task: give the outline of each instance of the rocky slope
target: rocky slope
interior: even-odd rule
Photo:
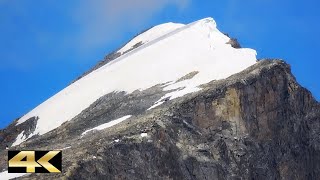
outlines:
[[[63,174],[34,174],[23,176],[18,179],[194,179],[319,179],[320,175],[320,105],[312,96],[309,91],[299,85],[291,73],[289,65],[279,60],[262,60],[249,68],[226,79],[215,81],[202,85],[203,90],[169,101],[164,100],[163,104],[153,109],[147,109],[164,94],[163,89],[165,85],[158,85],[143,91],[136,91],[130,94],[122,92],[110,93],[102,97],[76,117],[54,130],[41,136],[33,138],[12,149],[63,149]],[[86,130],[127,115],[132,115],[129,119],[109,128],[98,131],[92,131],[84,135],[81,134]],[[16,127],[12,125],[1,131],[0,137],[5,140],[0,143],[1,147],[5,147],[4,142],[10,142],[14,133],[22,124]],[[5,170],[7,165],[6,151],[2,148],[0,152],[0,169]],[[31,119],[25,122],[32,124],[37,119]]]

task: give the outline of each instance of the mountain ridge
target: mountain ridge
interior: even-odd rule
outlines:
[[[36,128],[33,133],[28,135],[20,134],[17,142],[23,141],[37,134],[41,135],[59,126],[64,122],[69,120],[78,114],[97,99],[105,94],[115,91],[125,91],[129,93],[139,89],[143,90],[158,84],[174,81],[191,72],[196,70],[200,72],[196,76],[189,80],[170,84],[165,91],[178,89],[162,98],[156,103],[160,104],[162,100],[168,98],[172,99],[194,91],[199,91],[198,85],[211,81],[213,79],[220,79],[242,70],[256,62],[256,51],[249,49],[234,49],[228,43],[230,38],[226,36],[217,29],[215,21],[211,18],[206,18],[183,26],[179,24],[177,29],[175,24],[165,24],[164,27],[173,26],[165,29],[163,34],[161,28],[153,28],[156,32],[150,31],[144,32],[151,34],[151,40],[131,51],[119,57],[94,71],[64,89],[41,104],[18,120],[18,125],[33,117],[38,117]],[[207,67],[211,64],[216,67],[214,72]],[[129,82],[125,75],[129,75],[132,80]],[[175,29],[171,31],[166,29]]]

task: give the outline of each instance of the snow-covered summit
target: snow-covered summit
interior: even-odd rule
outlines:
[[[154,104],[153,108],[161,104],[161,99],[167,98],[172,99],[200,90],[199,85],[215,80],[226,78],[231,75],[239,72],[256,63],[256,51],[251,49],[234,49],[227,43],[230,39],[218,30],[216,23],[212,18],[208,18],[185,25],[179,24],[169,23],[157,26],[136,37],[119,51],[124,52],[141,41],[142,45],[116,59],[96,70],[72,84],[44,102],[21,118],[17,124],[20,124],[32,117],[39,117],[35,131],[27,137],[20,135],[14,144],[19,144],[32,136],[37,134],[41,135],[50,131],[58,127],[63,123],[70,120],[88,107],[99,98],[106,94],[116,91],[123,91],[130,93],[136,90],[144,90],[158,84],[168,83],[164,90],[175,90],[167,94]],[[176,80],[192,72],[199,72],[190,79],[179,81]]]

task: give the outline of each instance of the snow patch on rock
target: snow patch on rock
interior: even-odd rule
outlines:
[[[11,146],[13,147],[14,146],[18,145],[23,142],[26,138],[24,135],[24,131],[22,131],[17,137],[16,139]]]
[[[3,171],[5,172],[0,172],[0,179],[3,180],[8,180],[24,176],[25,175],[26,175],[30,173],[8,173],[8,171]]]
[[[89,132],[96,130],[99,130],[97,131],[102,130],[108,128],[120,123],[125,120],[131,117],[131,115],[126,115],[128,116],[125,116],[115,120],[109,122],[98,126],[94,128],[87,130],[84,132],[83,132],[81,136],[83,136]]]
[[[140,136],[143,137],[148,137],[148,134],[146,133],[141,133]]]

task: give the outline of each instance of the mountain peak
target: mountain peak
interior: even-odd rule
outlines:
[[[173,24],[169,23],[156,26],[138,35],[118,51],[108,56],[110,61],[100,66],[67,87],[0,132],[0,167],[0,178],[12,178],[7,169],[7,149],[32,149],[63,150],[63,172],[59,174],[28,174],[22,177],[28,179],[182,179],[268,179],[319,179],[320,156],[320,105],[312,96],[310,92],[299,85],[291,72],[289,65],[280,60],[256,60],[256,50],[243,48],[235,41],[219,31],[213,18],[206,18],[189,24]]]
[[[35,130],[29,134],[20,134],[16,141],[20,143],[35,135],[42,135],[58,127],[63,123],[70,120],[80,113],[103,95],[114,92],[122,92],[131,93],[137,90],[144,90],[160,84],[167,84],[164,88],[166,94],[155,102],[151,109],[162,104],[164,99],[170,100],[201,90],[200,85],[215,80],[223,79],[241,71],[256,63],[256,52],[251,49],[236,49],[227,43],[230,38],[226,36],[217,29],[215,21],[211,18],[206,18],[186,25],[174,23],[168,23],[156,26],[139,35],[118,51],[121,55],[114,60],[87,75],[64,89],[40,105],[18,120],[17,125],[21,124],[31,118],[37,118],[37,122]],[[199,72],[191,78],[180,81],[177,81],[187,75],[194,72]]]
[[[209,17],[205,18],[204,18],[200,20],[198,20],[198,22],[202,22],[210,24],[214,24],[216,27],[216,21],[213,19],[215,18]]]

